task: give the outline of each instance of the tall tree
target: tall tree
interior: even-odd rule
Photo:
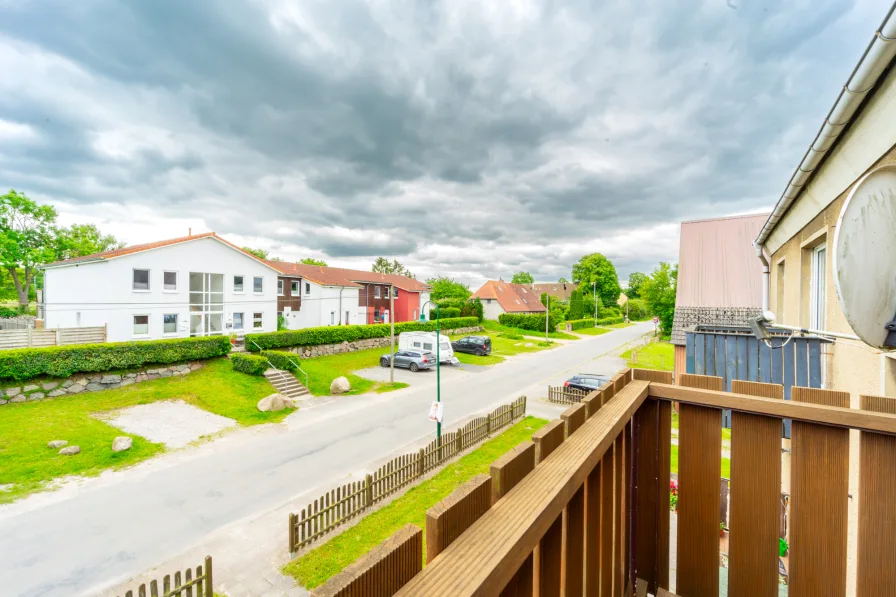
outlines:
[[[431,288],[431,296],[432,300],[437,300],[447,298],[459,298],[465,300],[469,298],[472,293],[467,286],[448,277],[442,276],[425,281]]]
[[[268,251],[261,249],[248,247],[244,246],[242,250],[254,256],[259,259],[268,259]]]
[[[664,334],[671,334],[673,324],[676,295],[678,269],[676,264],[673,268],[668,262],[661,262],[653,272],[650,277],[646,279],[641,288],[642,297],[645,301],[649,310],[660,319],[660,325]]]
[[[56,238],[57,252],[56,259],[69,259],[125,247],[125,243],[117,239],[112,234],[104,234],[93,224],[75,224],[67,228],[58,229]]]
[[[629,276],[628,287],[625,291],[626,297],[635,299],[642,298],[642,286],[648,277],[646,274],[639,272],[634,272]]]
[[[571,293],[569,300],[569,305],[568,318],[571,320],[576,320],[584,318],[583,309],[582,291],[578,289]]]
[[[51,206],[38,204],[23,194],[11,190],[0,198],[0,262],[13,279],[20,307],[27,307],[29,294],[36,266],[53,260],[55,256],[55,240],[56,232],[55,223],[58,212]]]
[[[615,305],[621,292],[616,270],[611,261],[599,253],[592,253],[581,258],[572,268],[572,276],[573,282],[580,284],[585,292],[590,291],[596,281],[596,292],[603,305]]]
[[[412,278],[416,277],[404,266],[396,260],[389,262],[389,260],[383,257],[378,257],[373,264],[371,271],[379,273],[403,275]]]
[[[327,265],[326,261],[319,260],[312,258],[304,258],[300,260],[300,263],[308,265],[317,266],[322,266],[326,267]]]
[[[522,272],[522,271],[514,274],[512,279],[512,283],[517,284],[533,284],[534,280],[533,276],[528,272]]]

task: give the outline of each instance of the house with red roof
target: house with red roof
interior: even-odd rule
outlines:
[[[497,321],[499,315],[503,313],[534,314],[546,313],[546,308],[540,301],[540,295],[533,290],[530,285],[509,283],[502,280],[495,281],[491,280],[484,283],[470,298],[479,298],[483,304],[484,318]]]

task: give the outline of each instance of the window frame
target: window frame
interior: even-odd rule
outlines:
[[[177,334],[179,330],[178,328],[179,324],[179,315],[176,313],[163,313],[162,317],[162,321],[163,325],[162,330],[163,335],[171,336]],[[165,327],[167,324],[165,318],[173,315],[174,319],[174,331],[170,332],[165,331]]]
[[[132,315],[132,338],[149,338],[151,334],[150,333],[150,324],[151,326],[150,314],[146,313],[137,313]],[[136,333],[135,328],[137,324],[135,320],[138,317],[146,317],[146,332],[141,334]]]
[[[236,331],[237,330],[241,331],[245,329],[245,312],[232,312],[231,315],[231,321],[232,329]],[[240,327],[236,327],[235,319],[236,321],[236,315],[240,315]]]
[[[162,291],[165,293],[177,293],[179,290],[179,272],[176,270],[163,270],[163,282]],[[174,284],[174,288],[167,288],[167,284],[164,277],[168,274],[174,274],[175,278]]]
[[[810,301],[809,328],[823,330],[825,326],[826,312],[826,289],[827,273],[826,268],[828,259],[826,242],[822,242],[811,249],[810,272]],[[821,263],[821,276],[819,276],[819,253],[824,252],[823,260]]]
[[[298,296],[300,295],[300,291],[299,287],[300,285],[300,281],[296,280],[292,280],[290,285],[292,296]]]
[[[281,297],[285,296],[285,282],[282,278],[278,278],[277,283],[277,297]]]
[[[399,295],[399,291],[398,287],[394,286],[392,288],[392,297],[396,299],[397,299]]]
[[[252,290],[253,294],[258,295],[262,295],[264,292],[264,276],[253,276],[253,285]],[[260,281],[261,290],[256,290],[256,282]]]
[[[252,312],[253,315],[252,320],[252,329],[263,329],[264,323],[264,312]]]
[[[152,288],[151,281],[151,269],[145,268],[132,268],[132,292],[151,292]],[[138,271],[147,273],[147,287],[144,289],[135,287],[135,275]]]
[[[311,285],[309,282],[305,282],[305,293],[304,291],[305,296],[310,296],[311,292]]]
[[[380,299],[382,298],[381,293],[381,287],[377,285],[375,286],[374,287],[374,298],[376,299]]]
[[[232,290],[233,294],[245,294],[245,281],[246,275],[233,275]],[[240,283],[241,289],[237,291],[236,284],[236,278],[240,278]]]

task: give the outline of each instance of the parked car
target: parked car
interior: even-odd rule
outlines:
[[[410,369],[413,373],[423,369],[428,369],[436,366],[436,359],[434,355],[431,351],[397,350],[394,356],[394,363],[395,367],[402,367]],[[390,354],[381,355],[380,362],[382,367],[390,367]]]
[[[577,374],[564,382],[564,387],[576,389],[590,392],[591,391],[598,389],[611,380],[609,376],[594,374]]]
[[[491,339],[487,336],[467,336],[451,343],[453,351],[474,354],[478,356],[484,356],[490,354],[492,347]]]

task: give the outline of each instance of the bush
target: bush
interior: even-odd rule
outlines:
[[[569,300],[569,307],[567,315],[567,320],[579,320],[584,317],[582,293],[579,289],[573,291]]]
[[[594,318],[584,318],[586,319],[569,320],[565,323],[571,325],[571,330],[593,327],[595,326],[595,322]]]
[[[618,316],[616,317],[610,317],[596,320],[596,325],[601,326],[611,325],[615,324],[624,323],[624,317]]]
[[[546,315],[542,314],[520,314],[504,313],[499,316],[499,323],[504,326],[533,331],[545,331]],[[549,324],[550,330],[554,331],[559,321],[552,312]]]
[[[260,355],[242,353],[232,355],[231,360],[233,370],[246,374],[259,376],[263,375],[269,367],[268,359]]]
[[[455,308],[461,310],[467,302],[466,300],[459,298],[446,298],[435,301],[443,311],[447,308]]]
[[[160,340],[76,345],[8,350],[0,351],[0,378],[21,381],[44,375],[59,377],[67,377],[79,372],[93,372],[123,369],[155,363],[165,364],[218,357],[227,354],[231,347],[229,338],[224,336]]]
[[[482,323],[484,316],[484,308],[480,299],[477,296],[476,298],[465,302],[461,310],[460,316],[465,317],[476,317],[479,323]]]
[[[447,319],[451,319],[460,317],[461,313],[461,309],[454,307],[440,307],[439,312],[439,317],[443,320]],[[430,314],[431,317],[434,317],[435,311],[434,309]]]
[[[0,307],[0,318],[12,318],[19,317],[20,313],[17,309],[6,307]]]
[[[650,314],[644,299],[629,299],[626,304],[628,308],[628,315],[630,320],[639,321],[645,320],[649,318]]]
[[[614,306],[610,307],[599,307],[598,312],[597,318],[601,319],[617,317],[622,317],[622,312],[618,306]]]
[[[255,352],[262,350],[298,346],[310,346],[354,341],[375,338],[390,337],[391,324],[366,324],[361,325],[318,327],[245,335],[245,343],[247,350]],[[411,321],[394,323],[396,334],[408,331],[436,331],[436,321],[418,322]],[[466,327],[473,327],[479,325],[475,317],[441,319],[440,324],[442,331]]]

